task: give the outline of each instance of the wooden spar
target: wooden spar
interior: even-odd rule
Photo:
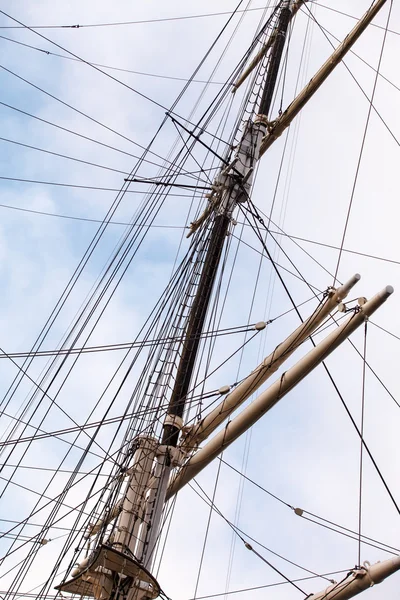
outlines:
[[[255,369],[230,393],[210,412],[198,423],[188,431],[182,445],[186,449],[196,447],[216,429],[274,373],[293,353],[324,321],[335,307],[346,297],[348,293],[359,280],[361,275],[356,274],[345,284],[337,289],[331,289],[326,299],[309,318],[304,321],[298,328],[276,347],[270,355],[266,357],[260,365]]]
[[[322,592],[308,596],[308,600],[349,600],[355,596],[376,584],[379,584],[389,576],[400,570],[400,557],[396,556],[383,562],[378,562],[372,565],[365,561],[363,566],[356,568],[349,573],[342,582],[337,583],[330,586]]]
[[[251,73],[258,64],[260,63],[271,47],[274,41],[277,34],[277,30],[274,30],[268,39],[265,44],[253,59],[246,69],[242,73],[237,80],[233,85],[232,93],[235,93],[237,89],[238,89]],[[297,0],[291,8],[291,13],[290,22],[295,15],[301,7],[307,0]]]
[[[262,142],[260,150],[260,157],[285,130],[305,105],[324,82],[351,48],[385,3],[387,0],[378,0],[364,15],[348,35],[323,65],[302,91],[298,95],[292,102],[282,115],[270,124],[268,132]]]
[[[361,307],[358,312],[353,315],[315,347],[305,356],[287,371],[234,419],[227,424],[225,428],[218,433],[201,449],[196,452],[180,469],[168,488],[166,499],[171,498],[220,454],[227,447],[244,433],[253,425],[283,397],[299,383],[371,315],[382,305],[393,292],[392,286],[388,286]]]

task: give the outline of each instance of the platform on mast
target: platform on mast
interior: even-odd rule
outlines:
[[[151,600],[157,598],[160,594],[160,586],[154,577],[135,559],[107,545],[102,545],[97,548],[87,566],[84,570],[75,577],[55,587],[57,590],[63,592],[96,598],[100,597],[94,588],[100,585],[99,579],[101,575],[110,572],[132,580],[131,588],[136,587],[145,592],[145,596]]]

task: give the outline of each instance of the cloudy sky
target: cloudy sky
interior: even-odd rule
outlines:
[[[165,117],[165,109],[171,106],[229,18],[229,14],[201,18],[97,27],[36,29],[38,33],[89,62],[123,69],[98,71],[85,64],[54,55],[72,56],[37,34],[17,25],[3,13],[0,18],[2,55],[0,115],[2,121],[0,177],[0,197],[0,348],[6,353],[29,351],[92,239],[122,185]],[[372,26],[344,61],[360,86],[342,64],[292,125],[287,138],[283,136],[261,160],[253,196],[256,206],[267,215],[272,211],[273,230],[339,247],[349,213],[344,249],[393,260],[389,262],[344,251],[339,259],[338,278],[342,282],[358,271],[363,276],[352,298],[372,295],[389,283],[399,290],[398,189],[399,89],[400,13],[394,5],[381,61],[373,102],[377,112],[368,109],[375,82],[375,70],[380,60],[384,30]],[[284,500],[352,530],[358,530],[360,442],[324,370],[319,368],[223,456],[226,461]],[[208,534],[209,507],[189,488],[179,494],[159,576],[161,586],[170,597],[185,600],[194,596],[204,542],[205,548],[196,595],[201,596],[284,581],[269,566],[247,550],[219,515],[212,514]],[[211,465],[197,480],[226,517],[271,550],[317,574],[351,568],[358,560],[358,543],[306,521],[223,465]],[[156,216],[153,226],[89,340],[88,346],[133,341],[168,281],[177,257],[182,257],[189,246],[180,229],[199,206],[178,188]],[[33,416],[38,396],[27,406],[48,359],[34,359],[15,394],[8,392],[24,359],[1,359],[2,439],[14,439],[24,431],[9,414],[27,420],[49,432],[85,422],[124,356],[118,352],[83,355],[58,394],[71,359],[49,393],[59,404],[45,417],[49,403],[44,400]],[[237,4],[231,0],[180,2],[88,2],[4,2],[1,10],[28,26],[114,23],[233,11]],[[238,224],[234,232],[254,249],[232,238],[228,272],[238,247],[237,260],[222,323],[226,328],[271,319],[292,308],[252,232]],[[174,110],[184,119],[198,120],[251,42],[263,11],[255,10],[233,19]],[[366,371],[365,438],[395,498],[400,502],[398,432],[400,409],[370,371]],[[283,268],[282,275],[297,304],[312,298],[310,288],[293,275],[295,266],[314,289],[323,290],[333,282],[339,251],[306,242],[278,238],[292,264],[270,237],[269,250]],[[2,478],[1,519],[21,520],[29,514],[53,473],[14,468],[27,446],[2,448]],[[328,56],[332,48],[319,27],[310,25],[307,10],[297,18],[288,56],[287,78],[282,97],[283,109]],[[55,322],[43,347],[51,350],[59,344],[126,230],[124,224],[110,224]],[[364,458],[363,534],[398,548],[399,516],[369,460]],[[291,312],[257,335],[241,354],[211,378],[206,390],[232,383],[245,375],[299,323]],[[356,422],[360,423],[362,360],[348,343],[326,362]],[[367,360],[395,398],[400,398],[396,369],[399,341],[370,323],[367,336]],[[341,40],[356,22],[350,17],[331,11],[329,7],[360,17],[371,2],[363,0],[327,2],[311,8],[321,26]],[[57,469],[68,447],[65,442],[53,439],[33,442],[20,464]],[[62,538],[42,547],[21,591],[28,591],[46,580],[63,542]],[[154,177],[176,141],[176,129],[168,122],[156,138],[141,177]],[[112,220],[127,224],[140,209],[145,187],[136,183],[120,204]],[[400,336],[396,294],[371,321]],[[255,545],[260,553],[289,578],[302,578],[310,574]],[[253,597],[291,600],[301,593],[292,586],[284,585],[252,592]],[[3,575],[25,558],[29,543],[4,561],[0,590],[6,590],[18,571]],[[109,415],[121,415],[140,371],[140,360]],[[215,366],[243,344],[243,333],[217,344]],[[90,419],[101,419],[122,376],[123,368]],[[390,597],[399,579],[394,579],[366,593],[377,600]],[[69,492],[65,504],[76,506],[87,488],[86,481]],[[69,474],[59,473],[46,492],[50,498],[60,492]],[[362,560],[383,560],[391,555],[363,545]],[[322,590],[327,582],[317,579],[298,584],[308,593]],[[99,434],[98,445],[107,448],[116,427],[110,425]],[[93,468],[105,454],[96,445],[84,468]],[[63,464],[65,470],[74,468],[82,452],[74,448]],[[237,94],[222,138],[229,138],[235,108],[244,96]],[[390,0],[374,23],[385,27]],[[353,343],[362,351],[363,331],[354,335]],[[41,524],[49,512],[45,509],[30,521]],[[32,526],[16,532],[30,537],[38,531]],[[263,8],[262,2],[242,3],[242,8]],[[300,307],[303,318],[311,313],[313,303]],[[62,186],[23,182],[16,179],[67,184]],[[292,363],[310,348],[305,345],[287,364]],[[77,443],[84,448],[89,440],[81,433]],[[368,119],[368,128],[359,167],[359,156]],[[1,547],[4,552],[14,540],[5,538]],[[40,213],[84,218],[88,221],[51,216]],[[66,533],[50,529],[48,539]],[[65,518],[58,526],[68,527],[72,519]],[[1,522],[1,531],[7,531],[11,523]],[[282,170],[277,186],[277,172],[282,159]]]

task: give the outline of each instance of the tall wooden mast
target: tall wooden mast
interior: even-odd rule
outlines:
[[[162,514],[165,502],[257,420],[300,381],[372,314],[394,291],[389,286],[355,311],[344,324],[283,375],[281,379],[265,391],[220,434],[216,435],[207,445],[193,454],[193,450],[272,374],[283,362],[322,322],[358,281],[357,275],[339,289],[329,288],[323,305],[288,338],[231,394],[207,417],[193,428],[182,431],[186,397],[189,390],[203,330],[233,212],[239,203],[247,201],[251,187],[254,168],[261,155],[281,133],[335,67],[384,4],[386,0],[377,0],[333,55],[277,121],[272,121],[270,113],[290,21],[304,0],[282,0],[276,15],[276,23],[269,40],[236,84],[235,90],[264,56],[268,57],[257,116],[243,124],[243,131],[232,161],[222,167],[214,181],[208,209],[192,226],[192,232],[205,224],[208,228],[207,248],[190,311],[163,430],[161,441],[144,434],[135,440],[135,451],[124,494],[120,502],[91,528],[88,536],[96,535],[110,523],[115,520],[114,532],[107,542],[98,544],[92,554],[79,564],[71,574],[72,578],[58,586],[61,591],[91,596],[99,600],[139,600],[156,598],[161,589],[151,572],[156,546],[160,535]],[[316,594],[315,598],[347,600],[373,583],[377,583],[400,568],[400,559],[355,570],[348,585]],[[171,473],[175,467],[181,467],[172,480]]]

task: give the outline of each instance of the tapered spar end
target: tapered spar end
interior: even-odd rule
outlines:
[[[390,285],[388,285],[362,306],[362,310],[366,317],[371,316],[391,295],[394,291],[394,288]]]
[[[356,273],[345,283],[337,289],[335,295],[337,299],[338,302],[344,300],[347,296],[349,292],[358,282],[361,278],[360,274]]]
[[[319,593],[310,595],[308,600],[349,600],[360,593],[368,589],[372,586],[380,583],[393,574],[400,570],[400,557],[396,556],[391,559],[386,560],[382,562],[378,562],[372,565],[367,561],[361,566],[355,569],[340,583],[336,583]]]
[[[389,285],[388,285],[380,291],[380,292],[375,296],[381,300],[381,302],[384,302],[393,294],[394,290],[393,286]]]
[[[387,287],[386,285],[385,291],[386,289],[387,297],[389,297],[394,291],[394,290],[393,286],[389,285]]]

